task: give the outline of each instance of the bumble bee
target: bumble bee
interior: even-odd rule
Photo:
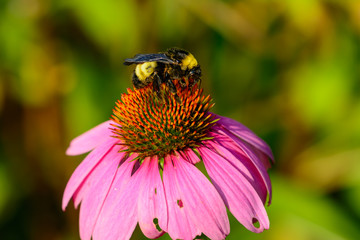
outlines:
[[[201,73],[200,66],[192,54],[185,50],[178,48],[171,48],[166,51],[154,54],[138,54],[134,56],[134,58],[125,59],[124,65],[137,64],[132,77],[132,81],[135,88],[142,88],[152,83],[154,91],[158,92],[159,94],[160,84],[165,83],[178,100],[177,90],[173,82],[174,79],[179,79],[181,87],[191,86],[200,81]]]

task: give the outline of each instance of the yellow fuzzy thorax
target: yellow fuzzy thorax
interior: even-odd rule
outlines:
[[[140,81],[144,81],[154,72],[157,65],[158,64],[154,61],[152,62],[146,62],[142,64],[139,64],[137,65],[135,70],[136,74]]]

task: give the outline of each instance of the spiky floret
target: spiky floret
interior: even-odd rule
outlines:
[[[202,95],[203,90],[196,86],[183,88],[175,81],[178,97],[177,101],[175,97],[164,84],[160,87],[160,99],[151,84],[143,88],[134,90],[127,89],[128,94],[123,94],[120,100],[117,101],[113,112],[112,119],[118,124],[113,127],[114,136],[120,139],[125,151],[130,153],[135,152],[142,158],[155,155],[162,157],[175,151],[199,147],[202,142],[211,138],[208,136],[209,128],[213,126],[217,120],[209,112],[213,105],[210,95],[206,96]]]

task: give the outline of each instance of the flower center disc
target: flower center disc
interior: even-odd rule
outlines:
[[[202,95],[203,90],[196,85],[192,87],[182,87],[175,81],[177,92],[179,97],[178,101],[165,84],[160,85],[160,95],[154,91],[152,84],[140,89],[133,90],[127,89],[128,94],[122,94],[121,99],[117,101],[114,109],[112,118],[117,124],[113,130],[115,137],[121,139],[121,145],[125,146],[125,151],[130,153],[135,152],[139,154],[139,157],[157,156],[161,157],[179,150],[198,147],[203,140],[210,139],[207,135],[209,128],[215,124],[214,116],[208,112],[214,104],[211,101],[210,94],[206,97]]]

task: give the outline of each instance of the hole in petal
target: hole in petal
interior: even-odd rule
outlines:
[[[155,195],[157,194],[157,188],[154,189]]]
[[[154,220],[153,218],[153,223],[155,224],[156,228],[160,233],[162,230],[159,225],[158,220],[156,217]]]
[[[260,225],[259,221],[255,218],[253,218],[252,221],[253,226],[256,228],[260,228]]]
[[[181,208],[183,208],[183,204],[182,200],[177,200],[177,205]]]

